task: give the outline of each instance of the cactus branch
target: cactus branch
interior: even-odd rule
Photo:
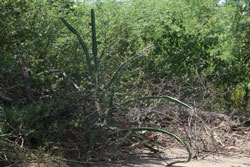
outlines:
[[[70,31],[76,35],[80,44],[83,49],[84,53],[85,53],[88,67],[90,77],[91,75],[92,77],[92,71],[91,62],[87,46],[82,39],[76,29],[75,29],[63,18],[61,18],[61,20]]]

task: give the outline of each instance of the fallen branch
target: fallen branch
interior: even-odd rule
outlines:
[[[8,103],[13,103],[15,100],[11,98],[4,93],[0,91],[0,100],[1,100]]]

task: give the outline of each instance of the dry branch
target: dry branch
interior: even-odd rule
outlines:
[[[33,102],[35,98],[34,97],[33,93],[31,91],[31,83],[29,82],[24,82],[27,95],[29,101],[32,102]],[[21,60],[22,59],[19,59],[18,64],[20,65],[22,72],[23,76],[23,80],[26,81],[28,81],[30,77],[29,78],[29,74],[25,68]]]

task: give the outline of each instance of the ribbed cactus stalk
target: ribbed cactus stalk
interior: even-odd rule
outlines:
[[[102,110],[102,96],[100,96],[101,91],[100,93],[99,76],[99,68],[98,55],[97,44],[96,35],[95,16],[94,9],[91,9],[91,20],[92,36],[92,51],[94,59],[95,69],[95,74],[96,84],[95,82],[96,86],[95,95],[96,100],[95,101],[98,113],[99,111],[99,114]]]
[[[99,69],[98,54],[97,46],[96,35],[95,20],[95,16],[94,9],[91,9],[91,16],[92,32],[92,50],[94,58],[95,67],[96,81],[96,85],[99,85]]]

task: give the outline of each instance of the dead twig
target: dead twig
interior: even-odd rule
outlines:
[[[31,83],[29,82],[24,82],[25,87],[27,96],[29,101],[32,102],[36,101],[33,99],[35,99],[33,94],[31,90]],[[23,64],[21,59],[18,60],[18,64],[19,64],[22,71],[23,79],[25,81],[29,81],[29,77],[30,78],[29,74],[26,69],[24,65]]]

